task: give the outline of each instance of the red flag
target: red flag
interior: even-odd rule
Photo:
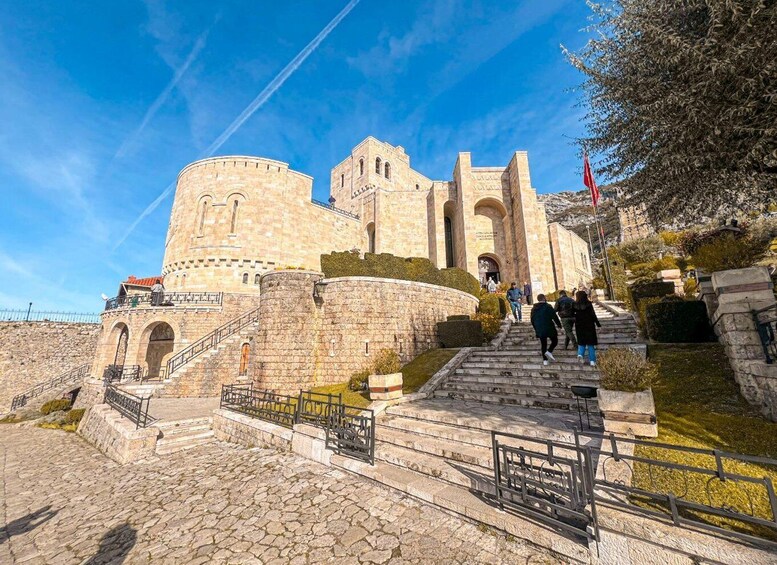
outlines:
[[[584,154],[584,177],[583,179],[585,186],[589,188],[591,195],[593,206],[596,207],[600,198],[600,194],[592,173],[590,165],[587,154]]]

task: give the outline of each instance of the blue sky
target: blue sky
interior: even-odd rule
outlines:
[[[187,163],[207,155],[217,143],[215,154],[259,155],[289,162],[292,168],[314,176],[314,197],[327,199],[329,170],[367,135],[404,146],[414,168],[435,179],[449,179],[458,151],[471,151],[475,166],[505,165],[514,150],[528,150],[533,184],[541,193],[581,188],[580,163],[570,139],[582,134],[582,110],[572,89],[582,78],[565,60],[559,44],[575,49],[585,44],[588,10],[581,0],[508,1],[398,0],[388,3],[371,0],[203,1],[68,1],[12,0],[0,3],[0,187],[3,203],[0,230],[0,308],[26,307],[31,300],[35,309],[99,311],[101,292],[112,296],[126,275],[149,276],[160,273],[172,194],[148,209]],[[279,74],[338,14],[344,16],[301,62]],[[241,123],[234,122],[261,92],[273,93]]]

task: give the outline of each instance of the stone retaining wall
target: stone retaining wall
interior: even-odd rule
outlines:
[[[88,408],[94,405],[102,403],[105,395],[105,386],[102,380],[90,378],[88,378],[83,381],[80,391],[73,406],[74,409]]]
[[[124,464],[154,456],[159,428],[153,427],[136,429],[135,424],[121,415],[106,404],[96,404],[87,411],[79,425],[77,432],[87,441],[110,458],[120,464]]]
[[[368,368],[381,349],[393,349],[405,363],[423,352],[438,345],[436,324],[451,315],[474,313],[479,299],[461,291],[435,285],[401,280],[367,277],[346,277],[323,279],[320,273],[309,271],[279,271],[263,275],[261,282],[260,327],[257,338],[258,361],[252,374],[258,387],[293,393],[318,385],[345,382],[355,372]]]
[[[234,412],[222,409],[218,409],[213,412],[212,428],[216,439],[238,444],[247,447],[272,446],[287,450],[291,450],[293,431],[271,423]]]
[[[97,347],[100,330],[100,326],[96,324],[49,322],[38,321],[34,322],[0,322],[0,412],[9,409],[13,397],[37,385],[48,381],[69,370],[92,361]]]

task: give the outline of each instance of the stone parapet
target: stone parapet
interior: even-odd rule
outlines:
[[[216,439],[238,444],[250,448],[262,446],[272,446],[287,450],[291,449],[293,430],[289,429],[235,412],[222,409],[213,411],[213,419],[212,426]]]
[[[77,409],[88,408],[97,404],[101,404],[103,401],[105,393],[105,384],[101,379],[88,378],[83,381],[80,391],[72,408]]]
[[[77,431],[84,439],[117,463],[124,464],[144,459],[154,455],[159,429],[155,427],[141,428],[136,428],[135,424],[123,417],[106,404],[97,404],[88,409],[80,423]]]

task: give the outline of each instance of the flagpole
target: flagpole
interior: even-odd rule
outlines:
[[[603,228],[598,213],[598,205],[593,205],[595,220],[599,237],[603,263],[607,286],[607,293],[610,300],[615,300],[614,288],[612,280],[612,276],[606,245],[606,240]]]

